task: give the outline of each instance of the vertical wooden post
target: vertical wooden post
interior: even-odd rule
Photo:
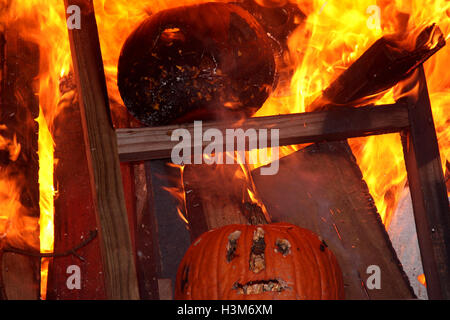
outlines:
[[[103,264],[105,272],[105,284],[108,299],[139,299],[139,295],[134,258],[133,254],[118,155],[116,136],[112,125],[104,71],[93,4],[92,0],[65,0],[66,8],[73,5],[78,6],[81,10],[81,28],[69,30],[69,37],[73,62],[81,104],[82,122],[95,206],[100,238]]]
[[[422,65],[418,70],[419,89],[417,102],[412,98],[408,98],[410,125],[409,132],[404,133],[402,137],[404,149],[405,160],[412,200],[421,256],[427,284],[428,299],[450,299],[450,220],[449,203],[444,179],[436,134],[424,71]]]
[[[142,300],[156,300],[160,299],[159,295],[158,280],[161,270],[161,260],[158,239],[158,235],[155,218],[153,192],[151,177],[147,178],[146,171],[144,163],[134,163],[133,168],[136,202],[135,240],[137,253],[136,257],[137,265],[137,272],[140,296]]]
[[[86,151],[83,134],[81,130],[81,114],[77,96],[78,92],[73,78],[70,74],[60,80],[60,90],[62,94],[58,107],[60,111],[53,122],[53,136],[55,144],[55,157],[58,161],[54,173],[58,186],[58,195],[54,202],[55,207],[54,226],[55,230],[54,239],[54,252],[63,252],[78,245],[89,233],[97,227],[96,217],[88,166],[86,159]],[[86,260],[82,261],[73,256],[59,257],[51,261],[49,268],[47,296],[47,300],[102,300],[106,299],[104,280],[101,276],[104,272],[103,266],[101,262],[101,250],[99,241],[96,239],[87,246],[80,249],[77,253]],[[72,264],[80,268],[80,290],[69,288],[66,282],[68,277],[67,270]]]

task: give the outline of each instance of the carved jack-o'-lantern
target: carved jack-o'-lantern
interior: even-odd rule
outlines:
[[[175,299],[197,300],[216,299],[222,300],[229,299],[235,300],[290,299],[308,300],[317,299],[344,299],[344,294],[342,273],[335,257],[324,242],[319,239],[313,232],[288,223],[275,223],[263,225],[230,225],[204,233],[189,248],[178,269],[175,293]]]

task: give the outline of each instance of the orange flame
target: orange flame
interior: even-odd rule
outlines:
[[[362,0],[358,1],[290,0],[297,3],[308,19],[289,38],[289,52],[286,57],[295,71],[289,87],[280,86],[255,116],[303,112],[308,111],[308,105],[344,70],[376,40],[383,35],[400,30],[405,31],[436,22],[448,39],[450,35],[450,2],[444,0],[376,1],[380,8],[379,23],[375,11],[367,10],[374,5],[374,0]],[[53,163],[53,142],[50,135],[53,120],[58,111],[59,92],[58,87],[59,78],[70,71],[70,53],[63,1],[57,0],[44,1],[40,0],[14,1],[0,0],[0,7],[7,8],[6,13],[0,13],[3,24],[22,22],[21,37],[40,44],[40,83],[39,98],[42,112],[38,119],[40,131],[39,156],[42,160],[40,173],[41,211],[41,248],[45,251],[52,251],[52,199],[54,195],[52,171]],[[173,7],[211,1],[207,0],[154,0],[131,2],[127,0],[94,0],[96,14],[109,92],[113,108],[122,105],[116,82],[118,56],[123,43],[132,30],[150,13]],[[388,225],[406,179],[402,150],[397,134],[357,139],[351,139],[350,143],[383,220]],[[425,63],[425,68],[443,165],[450,158],[449,133],[450,75],[447,71],[450,58],[450,50],[447,46]],[[20,183],[10,179],[5,172],[0,172],[0,238],[6,231],[13,232],[11,217],[17,216],[24,210],[19,201]],[[8,149],[12,161],[17,158],[21,146],[14,140],[0,140],[0,148]],[[299,146],[280,147],[280,156],[298,150]],[[276,6],[288,0],[257,0],[269,6]],[[394,95],[391,90],[379,103],[392,102]],[[45,275],[43,274],[42,297],[45,298]],[[249,196],[257,200],[250,187]],[[409,20],[402,19],[409,14]],[[6,217],[3,212],[10,213]]]
[[[0,0],[0,7],[5,8],[0,14],[2,23],[7,26],[10,24],[17,28],[21,38],[27,41],[39,44],[40,52],[39,92],[40,114],[36,120],[39,124],[39,139],[38,143],[39,169],[40,217],[39,221],[40,229],[40,244],[41,252],[51,252],[53,248],[53,199],[55,192],[53,185],[53,178],[54,160],[53,156],[54,148],[51,133],[53,120],[58,112],[58,102],[60,98],[59,87],[59,79],[70,70],[71,59],[67,32],[64,2],[56,0],[44,1],[38,0],[18,1]],[[43,259],[41,269],[41,299],[46,299],[47,273],[48,260]],[[20,153],[20,148],[15,150]]]
[[[306,23],[291,35],[289,42],[290,52],[288,57],[296,64],[296,70],[291,82],[291,89],[286,92],[285,88],[278,89],[258,112],[257,116],[308,111],[308,107],[335,78],[363,53],[372,43],[385,34],[397,32],[406,32],[436,22],[448,39],[450,32],[450,2],[444,0],[410,1],[377,1],[380,12],[379,17],[369,10],[374,4],[372,0],[350,1],[310,1],[296,0],[300,7],[308,16]],[[384,223],[388,227],[406,180],[406,171],[403,158],[402,147],[398,134],[392,134],[348,140]],[[450,119],[448,107],[450,100],[450,75],[446,72],[450,54],[448,45],[424,64],[443,165],[449,157],[450,144],[448,124]],[[390,90],[377,104],[394,103],[394,90]],[[369,21],[380,18],[378,27],[370,28]],[[285,147],[279,154],[286,154],[295,151]],[[405,15],[409,15],[409,20],[405,23]]]
[[[425,276],[426,275],[422,274],[418,276],[417,279],[422,285],[426,287],[426,281]]]
[[[39,125],[38,153],[39,157],[39,188],[40,198],[39,202],[40,208],[40,217],[39,221],[40,229],[40,251],[43,253],[48,253],[53,251],[54,239],[54,225],[53,220],[54,216],[54,198],[55,192],[53,184],[54,160],[54,150],[53,148],[54,142],[41,109],[40,114],[36,120]],[[50,260],[49,258],[43,258],[41,262],[41,300],[46,298],[47,289],[48,267]]]
[[[280,85],[255,116],[295,113],[308,111],[308,107],[336,77],[363,53],[369,46],[383,35],[399,32],[409,33],[409,31],[436,22],[448,39],[450,32],[450,2],[443,0],[379,1],[365,0],[356,1],[293,0],[306,15],[308,19],[288,38],[289,51],[284,58],[289,62],[295,71],[289,87]],[[398,134],[385,135],[348,140],[355,155],[383,221],[387,227],[406,181],[406,175],[401,144]],[[143,1],[130,5],[129,1],[121,0],[94,0],[104,62],[108,81],[108,89],[112,100],[121,101],[116,82],[117,64],[119,53],[123,43],[131,31],[145,18],[151,13],[178,6],[207,2],[211,0],[186,0],[182,1],[168,0]],[[449,116],[448,107],[450,100],[450,75],[446,71],[450,52],[448,45],[426,63],[425,67],[443,164],[449,157],[449,132],[448,128]],[[298,150],[301,146],[280,147],[279,155],[283,156]],[[394,90],[390,90],[378,103],[394,103]],[[258,1],[258,3],[271,7],[281,5],[287,2],[278,0]],[[253,150],[249,157],[257,157],[257,150]],[[268,163],[260,162],[252,167],[257,167]]]

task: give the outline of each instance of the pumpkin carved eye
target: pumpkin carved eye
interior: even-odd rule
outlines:
[[[279,252],[284,256],[286,256],[290,254],[291,252],[291,245],[289,241],[285,239],[277,239],[275,243],[275,252]]]
[[[226,258],[227,262],[231,262],[232,259],[236,256],[235,253],[235,252],[237,248],[238,240],[241,234],[241,231],[237,230],[229,235],[228,238],[228,242],[226,248]]]

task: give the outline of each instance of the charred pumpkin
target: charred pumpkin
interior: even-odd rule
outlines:
[[[341,270],[335,257],[325,243],[318,238],[313,232],[288,223],[275,223],[262,225],[230,225],[204,233],[192,244],[186,253],[178,269],[175,292],[175,299],[196,300],[207,300],[211,299],[228,300],[257,300],[278,299],[313,300],[318,299],[331,300],[344,298],[343,280]]]
[[[118,66],[118,86],[123,100],[128,110],[139,120],[146,125],[151,126],[192,121],[242,117],[249,117],[260,108],[271,92],[275,77],[275,62],[269,39],[264,30],[250,13],[235,5],[223,3],[205,3],[200,5],[187,6],[161,11],[147,18],[127,39],[122,49]]]

